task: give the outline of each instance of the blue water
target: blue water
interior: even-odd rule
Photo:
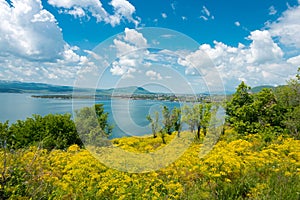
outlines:
[[[145,115],[152,113],[157,110],[160,110],[162,105],[166,105],[171,109],[176,106],[180,108],[180,104],[176,102],[145,100],[132,100],[126,99],[104,100],[99,101],[89,100],[74,100],[74,102],[69,99],[50,99],[32,98],[30,94],[0,93],[0,122],[4,122],[8,119],[11,124],[19,120],[24,120],[28,117],[32,117],[33,114],[38,114],[43,116],[51,113],[54,114],[58,114],[71,113],[73,117],[73,109],[79,109],[86,106],[90,106],[96,103],[102,103],[104,106],[104,110],[109,113],[109,123],[114,125],[112,137],[133,136],[149,134],[152,133]]]

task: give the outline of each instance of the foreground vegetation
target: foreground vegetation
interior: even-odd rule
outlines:
[[[129,152],[144,153],[154,152],[171,144],[175,137],[183,139],[185,135],[194,134],[195,139],[181,157],[171,164],[162,167],[156,171],[141,173],[131,173],[118,171],[104,165],[85,149],[81,141],[92,146],[105,146],[108,140],[103,140],[111,133],[112,127],[107,124],[107,115],[100,104],[92,108],[85,108],[76,112],[77,118],[74,123],[68,115],[35,116],[24,121],[19,121],[9,126],[8,122],[0,124],[0,140],[1,144],[0,155],[0,199],[225,199],[300,199],[300,78],[299,73],[295,79],[290,80],[287,86],[280,87],[275,90],[266,89],[254,94],[250,92],[251,88],[242,82],[237,89],[236,93],[227,101],[225,106],[227,117],[223,132],[212,150],[205,155],[199,154],[204,147],[205,138],[215,134],[210,127],[216,112],[217,105],[209,103],[186,106],[182,109],[176,109],[170,110],[166,107],[162,107],[162,121],[159,123],[159,113],[147,116],[154,136],[111,139],[111,144]],[[182,123],[186,123],[189,127],[189,131],[181,131]],[[124,158],[115,155],[113,162],[120,162]],[[82,136],[80,141],[77,132]]]
[[[133,173],[121,172],[104,166],[86,150],[73,145],[66,150],[55,150],[49,151],[35,147],[10,152],[0,151],[0,160],[5,161],[5,165],[1,165],[2,179],[1,192],[2,198],[17,199],[149,199],[300,199],[300,141],[282,136],[278,137],[271,142],[264,142],[262,135],[258,134],[245,136],[241,136],[232,130],[228,130],[210,153],[202,158],[198,156],[202,143],[193,143],[180,159],[170,165],[155,172],[143,173]],[[164,146],[159,138],[128,138],[114,139],[112,142],[125,149],[138,152],[153,151]],[[170,140],[172,136],[166,135],[166,141]]]

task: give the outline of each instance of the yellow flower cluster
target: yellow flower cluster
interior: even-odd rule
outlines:
[[[202,144],[198,143],[193,143],[180,158],[168,166],[154,172],[142,173],[133,173],[121,172],[107,167],[98,160],[86,149],[81,149],[76,145],[70,146],[66,151],[54,150],[50,152],[33,147],[26,150],[20,150],[13,152],[0,151],[0,170],[4,176],[6,182],[4,188],[0,188],[11,200],[20,198],[35,199],[47,198],[52,199],[220,199],[246,198],[251,199],[267,199],[279,194],[278,199],[289,199],[300,198],[300,141],[288,138],[279,137],[270,144],[266,144],[261,140],[259,135],[253,135],[227,141],[223,139],[217,143],[209,154],[200,159],[199,154]],[[127,150],[137,152],[151,152],[163,147],[160,141],[156,138],[122,138],[113,140],[113,144]],[[170,142],[174,136],[167,136],[166,141]]]

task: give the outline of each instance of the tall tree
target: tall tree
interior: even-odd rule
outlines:
[[[182,111],[183,112],[182,115],[183,121],[189,126],[189,130],[193,133],[197,124],[197,118],[196,111],[195,113],[192,104],[191,106],[187,105],[184,105]]]
[[[252,109],[253,98],[252,94],[250,92],[251,87],[247,86],[244,82],[241,82],[241,83],[237,88],[236,92],[232,95],[231,99],[226,104],[226,111],[227,119],[226,117],[227,122],[233,126],[240,134],[243,134],[250,131],[249,126],[252,122],[256,121],[256,114],[253,108]]]
[[[162,108],[162,119],[163,117],[162,122],[164,131],[168,134],[171,135],[172,131],[173,123],[172,125],[171,113],[168,107],[164,105]]]
[[[159,124],[159,115],[158,111],[155,111],[154,113],[154,117],[151,117],[151,115],[147,115],[146,117],[147,119],[150,123],[151,128],[153,136],[153,138],[156,138],[157,137],[157,133],[159,132],[161,128]]]
[[[211,103],[199,103],[201,104],[196,104],[188,106],[189,105],[185,105],[183,108],[183,121],[188,124],[191,132],[194,132],[196,128],[197,129],[196,136],[197,139],[200,139],[201,131],[202,129],[205,136],[206,135],[208,126],[212,115],[211,111],[212,105]]]
[[[9,143],[11,142],[7,140],[11,140],[10,136],[9,135],[8,129],[9,129],[8,121],[7,121],[3,123],[1,121],[0,124],[0,147],[5,148],[6,148],[6,144]]]
[[[278,89],[276,95],[278,98],[282,108],[286,110],[284,117],[283,124],[285,127],[288,133],[297,139],[300,139],[300,67],[299,67],[297,72],[296,77],[289,80],[287,86],[281,87]]]
[[[180,137],[180,133],[182,128],[181,117],[181,109],[180,109],[176,107],[174,107],[171,114],[171,122],[173,126],[175,131],[177,132],[177,136]]]
[[[91,107],[85,107],[79,110],[76,110],[75,113],[76,116],[75,119],[76,128],[82,139],[84,143],[86,143],[94,145],[106,145],[107,141],[106,140],[111,133],[113,128],[108,122],[108,113],[104,111],[103,104],[97,104]]]

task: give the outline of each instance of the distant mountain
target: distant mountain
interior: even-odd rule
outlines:
[[[155,94],[141,87],[131,86],[130,87],[118,88],[112,88],[104,91],[107,92],[114,95],[123,94],[135,94],[140,95]],[[104,90],[101,90],[99,91],[103,91]]]
[[[266,88],[270,89],[274,89],[275,87],[276,86],[265,85],[261,85],[263,86],[258,86],[251,88],[251,92],[253,93],[257,93],[261,91],[261,90]]]
[[[54,93],[58,94],[63,93],[72,93],[73,91],[73,87],[71,86],[63,86],[55,85],[40,83],[31,83],[15,81],[8,81],[0,80],[0,92],[5,93],[36,93],[45,94]],[[113,94],[116,95],[137,94],[141,95],[148,94],[155,94],[141,87],[138,87],[132,86],[130,87],[119,88],[103,89],[97,89],[96,91],[97,95],[109,95],[109,96]],[[76,92],[83,93],[89,93],[95,91],[91,89],[77,88],[76,87]]]
[[[67,86],[60,86],[47,84],[41,83],[31,83],[15,81],[6,81],[0,80],[0,92],[20,93],[26,93],[43,92],[48,93],[46,92],[56,93],[67,92],[71,92],[73,91],[73,87]]]

